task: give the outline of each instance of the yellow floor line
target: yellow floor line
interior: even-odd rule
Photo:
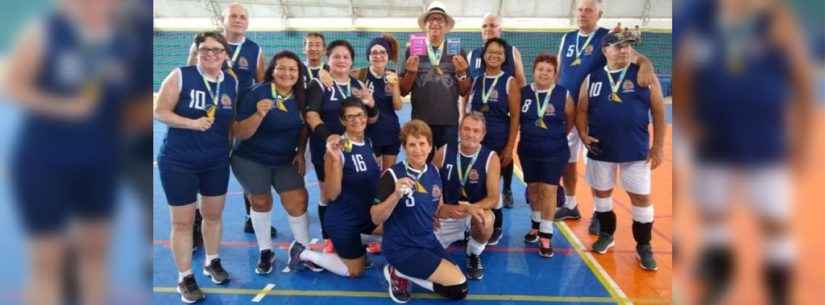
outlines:
[[[572,303],[597,303],[616,304],[615,298],[610,297],[561,296],[537,295],[518,295],[496,294],[471,294],[467,296],[467,300],[484,301],[510,301],[533,302]],[[389,298],[386,292],[368,291],[332,290],[303,290],[281,289],[274,289],[266,292],[266,296],[287,296],[310,297],[344,297],[377,298]],[[229,288],[201,288],[205,293],[210,294],[235,295],[258,295],[262,290],[254,289]],[[636,304],[670,304],[670,300],[662,298],[633,299]],[[419,299],[444,299],[440,296],[432,293],[413,293],[413,297]],[[177,294],[175,287],[153,287],[153,293],[160,293]]]

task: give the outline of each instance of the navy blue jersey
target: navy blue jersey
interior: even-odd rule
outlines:
[[[550,90],[536,91],[534,83],[522,88],[521,93],[520,138],[518,150],[520,156],[524,156],[541,159],[564,160],[569,160],[569,151],[565,128],[566,123],[565,108],[566,98],[569,94],[567,89],[559,85],[553,86]],[[544,110],[540,113],[543,104]],[[542,120],[543,124],[538,121]]]
[[[515,78],[509,73],[502,71],[496,76],[487,76],[479,77],[473,80],[472,88],[469,99],[470,101],[470,107],[472,111],[479,111],[484,114],[486,121],[487,132],[482,144],[495,150],[501,149],[506,143],[509,135],[510,121],[507,90],[511,81],[515,81]],[[483,102],[483,97],[487,93],[489,97],[486,103]]]
[[[792,95],[789,57],[781,50],[786,46],[778,46],[771,37],[773,14],[769,9],[760,12],[742,24],[724,29],[713,12],[719,12],[714,1],[701,1],[684,13],[691,18],[685,18],[681,31],[685,45],[689,42],[694,52],[690,64],[693,70],[691,77],[692,88],[688,88],[693,95],[693,117],[700,126],[707,131],[696,145],[696,155],[699,160],[727,164],[759,164],[783,162],[787,156],[787,117]],[[741,52],[733,51],[737,46],[732,36],[742,41]],[[732,59],[725,54],[733,54]]]
[[[611,162],[626,162],[647,160],[650,142],[648,129],[651,106],[650,89],[639,86],[637,82],[638,65],[630,63],[624,79],[620,83],[617,94],[622,101],[618,102],[611,100],[611,87],[608,72],[604,69],[597,70],[589,75],[588,109],[588,127],[589,135],[599,140],[596,146],[601,151],[596,155],[592,150],[588,152],[588,157],[595,160]],[[621,72],[613,70],[611,74],[615,83],[619,81]]]
[[[459,144],[447,144],[444,154],[444,164],[439,170],[443,184],[444,203],[449,204],[458,204],[459,201],[469,201],[471,204],[477,202],[487,197],[486,181],[490,160],[494,152],[482,145],[476,155],[469,155],[460,154],[458,148]]]
[[[302,63],[300,68],[304,71],[303,76],[304,87],[307,88],[309,87],[309,83],[314,79],[318,79],[320,76],[320,71],[321,69],[329,71],[329,67],[327,64],[323,64],[323,66],[315,67],[308,67],[307,63]]]
[[[237,106],[237,121],[242,121],[257,113],[257,103],[263,99],[269,99],[273,101],[273,107],[264,117],[260,125],[253,135],[248,139],[241,141],[234,153],[247,159],[272,167],[290,164],[298,149],[299,136],[301,131],[305,127],[303,119],[303,109],[291,95],[281,102],[282,108],[278,106],[278,100],[270,82],[265,82],[254,87]]]
[[[574,103],[578,98],[578,92],[583,81],[588,74],[606,65],[606,60],[602,50],[602,39],[609,33],[608,29],[600,27],[587,36],[580,35],[578,30],[574,31],[568,32],[562,37],[558,53],[559,65],[559,84],[569,90],[574,98]],[[576,65],[571,65],[578,58],[581,62]],[[585,44],[590,36],[593,36],[589,43]]]
[[[482,61],[483,51],[483,47],[479,47],[470,52],[468,55],[467,61],[469,65],[468,72],[469,77],[474,79],[484,74],[485,67]],[[505,64],[500,68],[511,75],[515,75],[515,70],[514,47],[508,44],[505,48]]]
[[[380,167],[376,161],[369,139],[365,138],[363,143],[352,142],[350,151],[343,150],[341,155],[343,166],[341,188],[341,192],[328,206],[325,218],[325,226],[329,227],[358,225],[371,222],[370,208],[374,201],[380,173]]]
[[[173,113],[186,118],[195,119],[206,116],[208,108],[214,105],[216,109],[214,123],[207,131],[200,131],[173,127],[169,127],[161,148],[158,159],[171,166],[192,170],[204,170],[225,165],[229,160],[230,145],[229,136],[231,124],[234,120],[234,106],[237,96],[237,82],[235,78],[222,71],[218,78],[218,82],[208,81],[208,89],[205,83],[205,77],[201,72],[198,66],[187,66],[179,68],[181,78],[179,82],[181,90]]]
[[[324,87],[318,79],[313,80],[310,85],[308,99],[307,111],[314,111],[319,113],[322,120],[329,132],[335,134],[344,134],[344,128],[339,117],[342,101],[351,96],[353,89],[362,89],[361,83],[354,78],[350,78],[349,86],[335,82],[331,87]],[[313,133],[310,140],[311,151],[314,157],[315,161],[322,160],[325,149],[325,139],[320,139],[317,135]]]
[[[97,91],[97,104],[89,117],[80,121],[68,120],[44,116],[34,112],[26,113],[22,123],[16,155],[23,159],[15,162],[43,162],[50,165],[71,166],[102,164],[109,167],[115,162],[119,143],[122,107],[125,95],[131,92],[128,76],[129,54],[122,49],[128,45],[129,37],[122,36],[116,31],[109,37],[93,42],[84,40],[81,36],[80,29],[66,17],[58,13],[47,17],[43,21],[42,51],[39,70],[35,71],[34,87],[44,94],[56,96],[78,96],[86,87],[94,87]]]
[[[379,110],[379,116],[376,122],[367,126],[367,136],[372,140],[375,145],[380,146],[392,144],[398,141],[400,130],[400,126],[398,117],[393,106],[393,97],[392,92],[384,77],[376,77],[372,72],[368,72],[365,83],[366,88],[369,89]]]
[[[238,79],[239,97],[243,97],[256,83],[259,58],[263,56],[262,51],[259,45],[245,36],[240,43],[229,43],[229,49],[227,50],[231,66]]]
[[[409,177],[417,182],[417,187],[413,188],[413,193],[402,197],[390,216],[384,223],[384,233],[382,247],[389,253],[411,247],[418,248],[430,248],[439,244],[434,233],[433,218],[442,197],[442,185],[440,175],[437,169],[429,163],[422,173],[407,167],[405,161],[396,164],[386,171],[384,175],[391,175],[393,182],[404,177]]]

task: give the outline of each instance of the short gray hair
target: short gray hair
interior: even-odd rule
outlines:
[[[482,125],[484,129],[485,134],[487,130],[486,127],[486,120],[484,114],[480,112],[476,111],[473,111],[468,114],[464,115],[460,123],[461,123],[460,126],[462,126],[464,122],[468,119],[473,119],[478,121],[482,123]]]

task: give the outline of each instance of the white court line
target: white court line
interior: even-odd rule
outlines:
[[[252,299],[252,302],[260,302],[275,286],[275,284],[269,283]]]

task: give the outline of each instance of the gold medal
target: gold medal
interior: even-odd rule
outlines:
[[[744,64],[743,64],[741,59],[729,59],[727,62],[727,66],[728,70],[734,74],[741,74],[744,68]]]
[[[483,113],[489,112],[490,108],[489,109],[489,105],[485,104],[481,106],[480,111]]]
[[[546,124],[543,119],[544,118],[539,118],[536,123],[536,126],[542,129],[548,129],[547,125]]]
[[[344,151],[348,153],[351,152],[352,148],[352,141],[349,139],[345,137],[341,139],[341,145]]]
[[[287,112],[288,111],[283,100],[279,99],[276,104],[276,108],[281,111],[283,112]]]
[[[460,193],[462,194],[460,194],[463,199],[468,199],[468,196],[466,191],[464,187],[460,188]]]
[[[420,182],[416,180],[415,182],[416,186],[416,192],[423,193],[427,193],[426,189],[423,186]]]
[[[572,66],[576,66],[580,64],[581,64],[581,60],[578,58],[577,58],[569,65]]]
[[[213,104],[208,107],[206,112],[207,118],[212,119],[214,119],[217,107]]]
[[[619,96],[616,92],[613,92],[610,97],[611,101],[616,102],[621,102],[621,100]]]
[[[435,73],[438,75],[443,75],[443,72],[439,66],[435,66],[434,69]]]

